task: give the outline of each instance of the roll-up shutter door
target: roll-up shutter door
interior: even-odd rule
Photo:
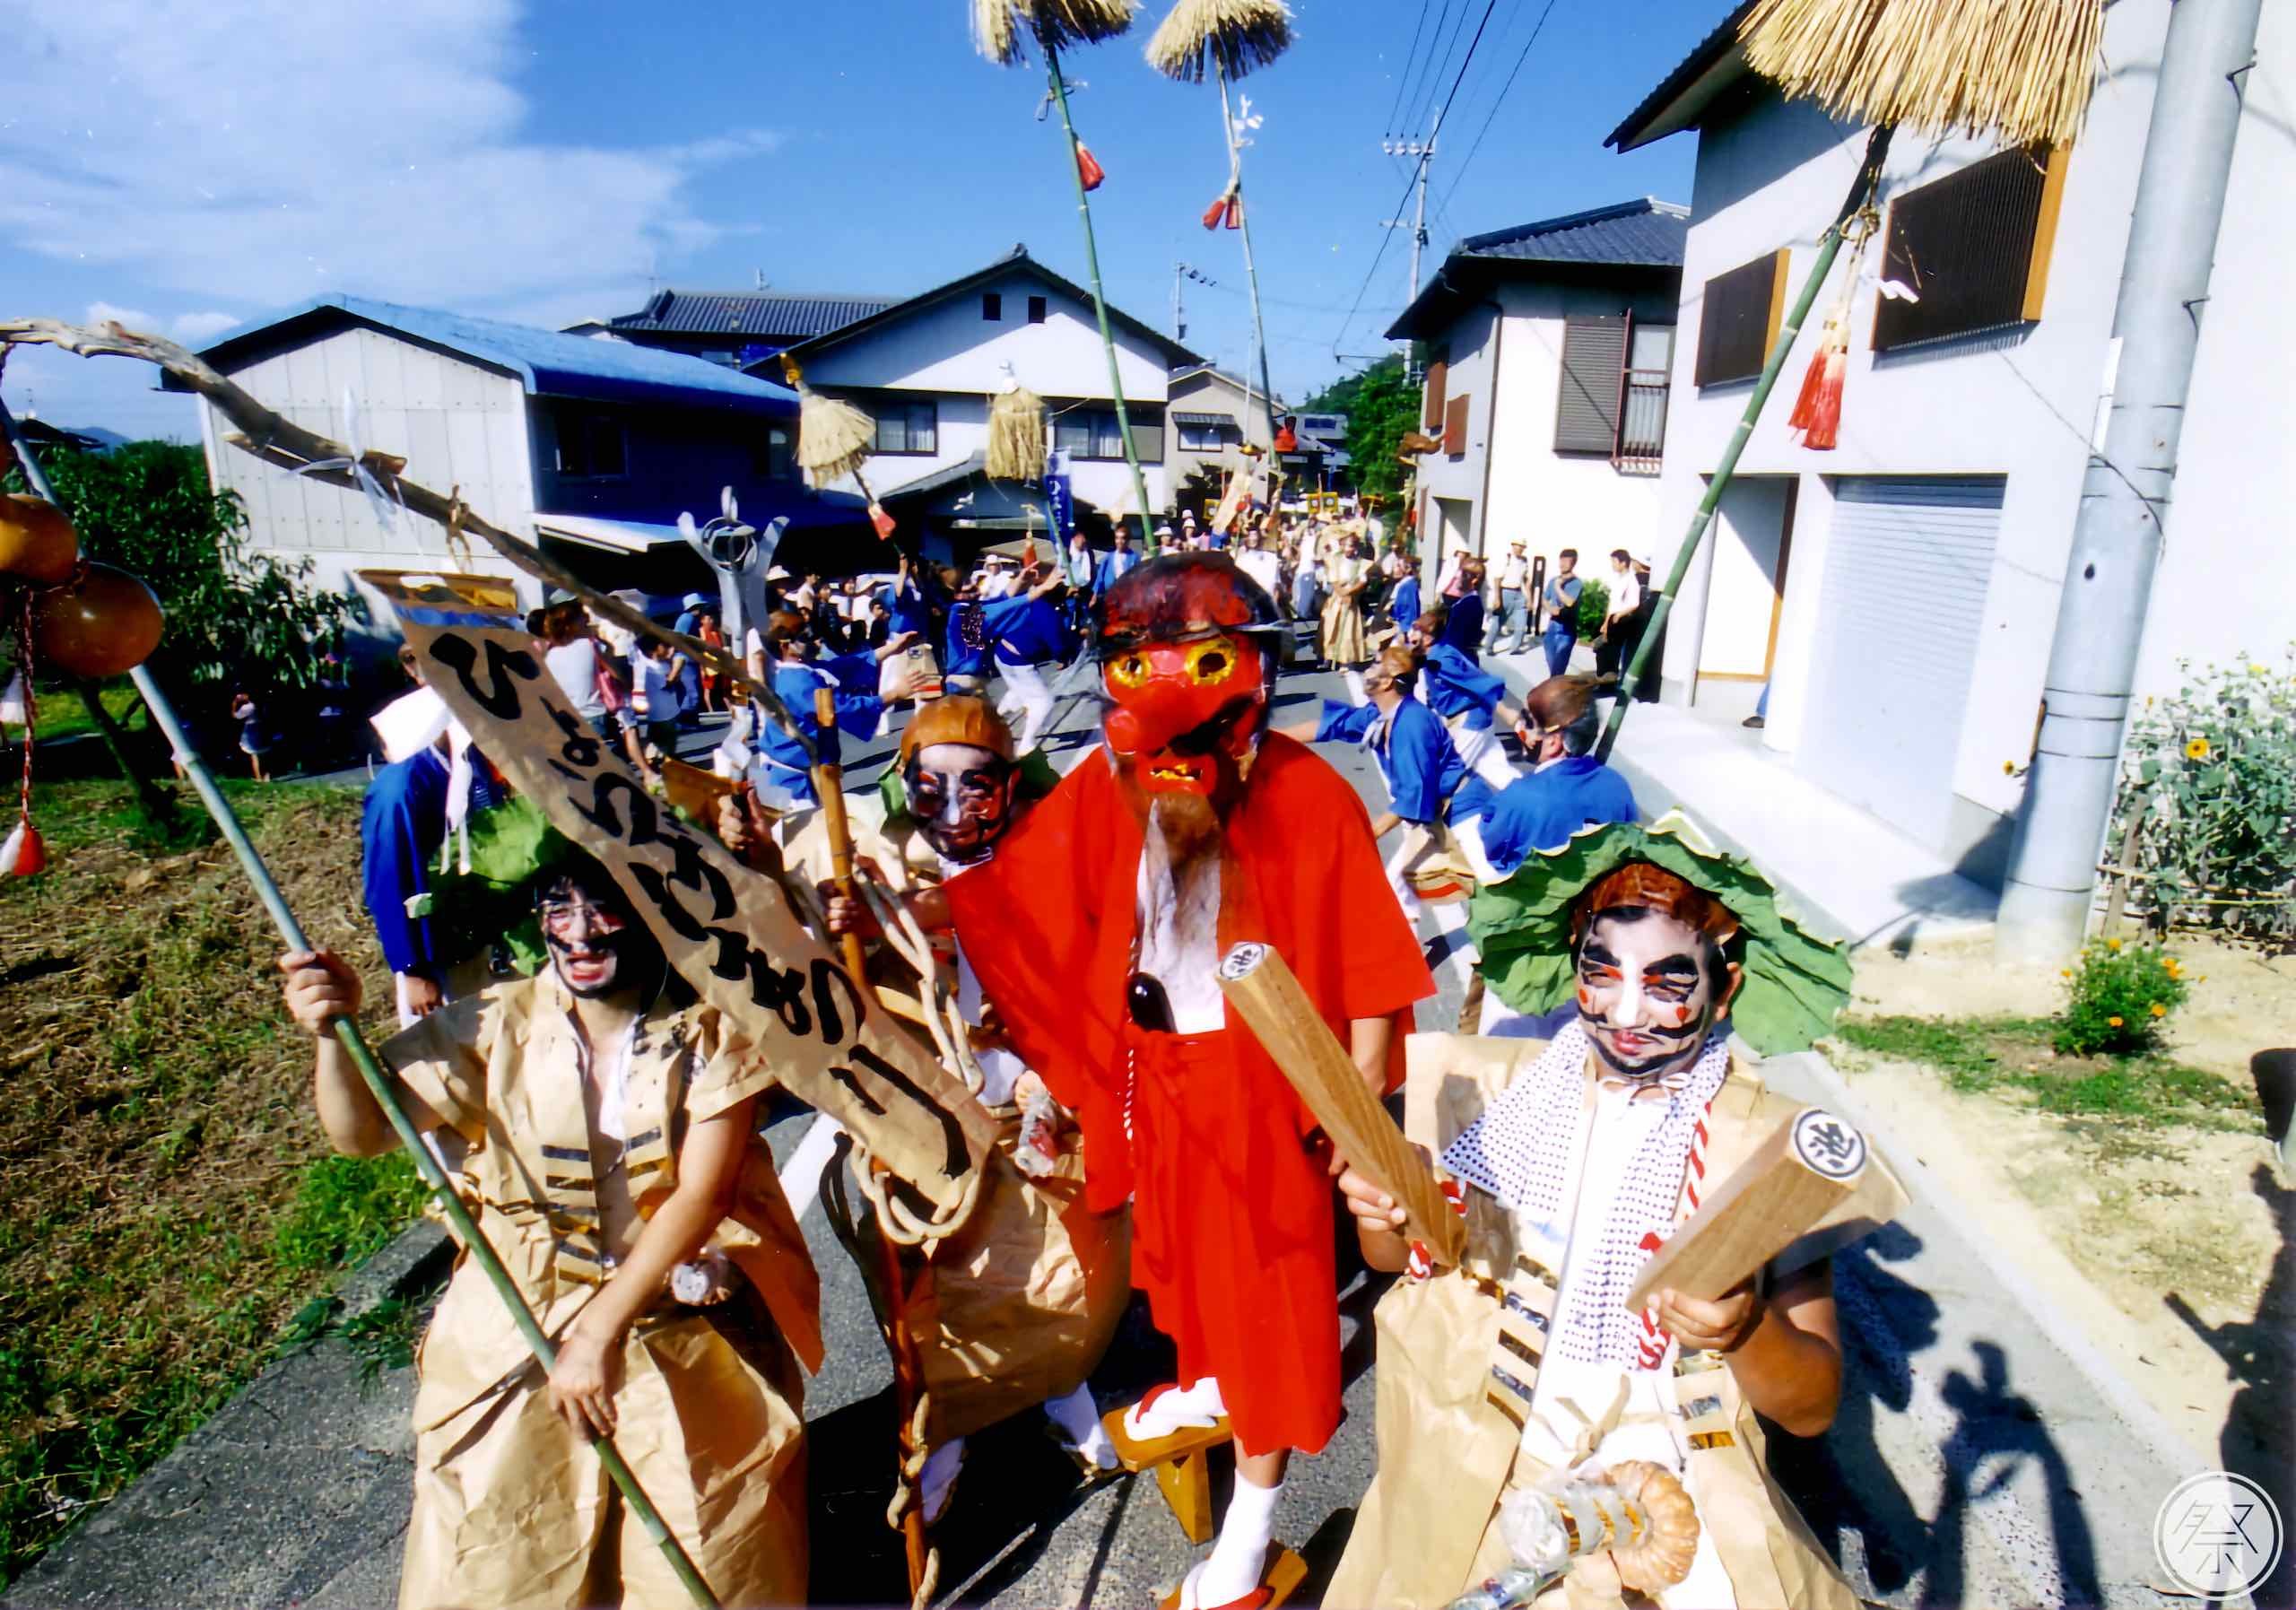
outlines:
[[[1796,764],[1814,779],[1930,847],[1948,840],[1955,759],[1968,701],[1999,525],[2005,483],[2001,477],[1845,478],[1838,481],[1826,559],[1810,700]]]

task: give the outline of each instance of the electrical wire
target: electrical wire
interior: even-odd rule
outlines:
[[[1415,128],[1430,127],[1428,114],[1433,110],[1436,94],[1441,91],[1443,78],[1448,72],[1471,5],[1462,7],[1449,39],[1443,48],[1442,54],[1426,86],[1426,100],[1408,126]],[[1456,97],[1468,61],[1472,59],[1473,51],[1471,47],[1467,58],[1460,61],[1460,73],[1452,79],[1452,89],[1444,102],[1446,109]],[[1491,13],[1487,10],[1483,20],[1487,23]]]
[[[1546,4],[1483,122],[1458,167],[1439,208],[1457,195],[1467,170],[1496,117],[1554,7],[1555,0],[1546,0]]]
[[[1405,134],[1424,126],[1422,91],[1432,84],[1439,84],[1440,58],[1438,50],[1443,30],[1449,17],[1453,0],[1442,0],[1442,6],[1427,42],[1427,55],[1421,63],[1405,98],[1403,120],[1397,124],[1398,132]],[[1440,53],[1448,57],[1448,49]]]
[[[1395,230],[1383,227],[1380,243],[1346,318],[1332,340],[1331,350],[1335,361],[1339,361],[1339,348],[1374,279]],[[1439,129],[1443,117],[1447,115],[1495,8],[1498,0],[1489,0],[1483,16],[1434,126]],[[1422,152],[1394,210],[1398,215],[1410,196],[1411,188],[1429,160],[1429,154]],[[1410,287],[1413,297],[1418,295],[1418,286]]]
[[[1416,61],[1420,41],[1433,0],[1422,0],[1418,22],[1410,48],[1397,74],[1396,92],[1383,130],[1383,138],[1392,137],[1396,132],[1396,121],[1404,102],[1404,90],[1405,80],[1412,73]]]

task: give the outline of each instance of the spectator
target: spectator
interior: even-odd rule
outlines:
[[[1578,635],[1577,612],[1584,584],[1574,573],[1578,553],[1573,548],[1563,548],[1558,557],[1555,575],[1549,580],[1544,590],[1544,605],[1548,613],[1543,637],[1543,647],[1551,677],[1566,674]]]
[[[704,669],[700,675],[700,709],[712,711],[724,711],[726,708],[724,674],[715,669]],[[705,605],[697,612],[697,629],[694,635],[708,647],[722,652],[725,648],[725,639],[715,609]]]
[[[1529,570],[1526,542],[1518,538],[1510,542],[1509,556],[1502,561],[1498,576],[1498,622],[1491,649],[1495,654],[1527,652],[1532,643],[1526,593]]]
[[[1095,569],[1092,589],[1095,597],[1102,596],[1114,583],[1140,562],[1141,555],[1133,549],[1129,532],[1120,524],[1115,531],[1113,551],[1100,557]]]
[[[661,756],[674,756],[683,708],[682,671],[688,663],[685,656],[660,639],[649,637],[641,642],[632,661],[633,703],[637,718],[625,734],[627,749],[633,764],[650,778],[655,774]]]
[[[586,610],[570,593],[552,588],[543,608],[528,617],[528,627],[545,646],[544,662],[572,709],[611,743],[618,737],[619,721],[608,703],[620,703],[620,689],[590,631]]]
[[[1596,672],[1598,685],[1613,692],[1626,654],[1631,650],[1632,619],[1640,604],[1641,591],[1629,551],[1622,548],[1613,550],[1605,622],[1597,642]]]
[[[257,701],[243,689],[234,692],[230,711],[231,718],[240,727],[239,747],[249,758],[254,781],[264,782],[268,780],[264,766],[264,756],[270,746],[270,739]]]

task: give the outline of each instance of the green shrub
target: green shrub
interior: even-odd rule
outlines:
[[[1606,618],[1610,596],[1607,587],[1598,579],[1585,578],[1576,613],[1576,630],[1580,638],[1591,638],[1602,631]]]
[[[2232,666],[2203,668],[2174,697],[2147,703],[2131,725],[2120,796],[2109,843],[2118,846],[2132,818],[2137,822],[2132,863],[2147,879],[2136,887],[2152,904],[2154,926],[2203,927],[2278,949],[2296,944],[2296,646],[2292,646],[2277,669],[2239,655]]]
[[[2054,1040],[2058,1051],[2071,1055],[2133,1055],[2152,1049],[2170,1012],[2184,1002],[2189,990],[2179,960],[2156,944],[2129,944],[2109,938],[2085,947],[2074,966],[2063,971],[2068,985],[2068,1002],[2057,1021]]]

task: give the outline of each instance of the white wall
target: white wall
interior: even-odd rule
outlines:
[[[1796,744],[1831,501],[1826,477],[1866,474],[2005,474],[2006,496],[1953,782],[1957,795],[1989,813],[2014,811],[2031,744],[2097,402],[2169,7],[2168,0],[2121,0],[2108,9],[2101,68],[2085,132],[2071,155],[2040,319],[2025,332],[1876,359],[1868,345],[1876,292],[1869,280],[1855,291],[1840,445],[1827,453],[1796,447],[1784,424],[1822,322],[1848,274],[1839,262],[1739,465],[1739,474],[1803,478],[1766,743],[1788,751]],[[2177,653],[2226,655],[2296,638],[2296,555],[2287,511],[2296,499],[2296,408],[2288,378],[2296,336],[2284,292],[2296,237],[2285,204],[2296,183],[2289,135],[2296,30],[2287,7],[2267,7],[2218,259],[2143,677],[2157,687]],[[1747,401],[1752,381],[1698,389],[1692,384],[1705,281],[1786,244],[1790,246],[1789,301],[1857,166],[1866,135],[1769,96],[1700,133],[1656,546],[1662,570]],[[1884,173],[1884,199],[1991,152],[1961,140],[1932,144],[1901,134]],[[1677,641],[1701,637],[1709,620],[1725,637],[1715,654],[1738,658],[1734,613],[1722,606],[1730,560],[1719,559],[1705,615],[1687,587],[1674,620]],[[1692,655],[1668,656],[1666,696],[1684,700]]]
[[[458,485],[467,505],[496,525],[531,535],[534,481],[523,383],[373,329],[351,328],[232,370],[232,379],[296,423],[341,442],[347,436],[343,404],[346,390],[356,401],[359,446],[407,458],[410,476],[438,491]],[[442,568],[525,579],[482,543],[474,543],[468,563],[450,553],[439,526],[402,512],[387,530],[364,496],[270,466],[222,439],[236,429],[203,400],[199,412],[213,485],[238,492],[248,509],[251,545],[266,553],[312,561],[314,583],[330,588],[350,588],[356,570]],[[361,589],[378,621],[385,619],[378,598]]]
[[[1602,455],[1559,454],[1553,448],[1566,318],[1632,311],[1638,321],[1666,322],[1675,318],[1675,303],[1663,292],[1533,283],[1499,286],[1495,294],[1502,313],[1481,305],[1462,315],[1448,334],[1451,354],[1445,397],[1468,396],[1466,450],[1458,459],[1436,452],[1421,458],[1420,486],[1427,497],[1461,500],[1472,508],[1472,543],[1488,561],[1503,559],[1512,541],[1524,540],[1528,556],[1544,555],[1551,576],[1561,548],[1578,549],[1581,574],[1599,574],[1608,567],[1596,560],[1615,546],[1635,548],[1647,543],[1659,495],[1657,477],[1620,472]],[[1435,562],[1431,508],[1422,562]],[[1492,377],[1494,348],[1499,379],[1494,422]]]
[[[998,363],[1010,361],[1022,385],[1045,396],[1109,397],[1108,362],[1091,303],[1066,297],[1044,279],[1018,267],[954,297],[822,351],[804,362],[806,381],[821,387],[886,387],[909,390],[987,393],[998,385]],[[1115,332],[1123,391],[1127,399],[1161,404],[1166,398],[1167,370],[1163,351],[1118,326]],[[1027,297],[1046,295],[1048,317],[1039,326],[1027,322]],[[982,296],[991,292],[1002,296],[1001,318],[993,324],[982,317]]]
[[[1697,667],[1702,678],[1761,677],[1765,671],[1776,596],[1774,579],[1792,480],[1785,477],[1735,479],[1724,494],[1711,542],[1714,553],[1707,590],[1706,630]]]

